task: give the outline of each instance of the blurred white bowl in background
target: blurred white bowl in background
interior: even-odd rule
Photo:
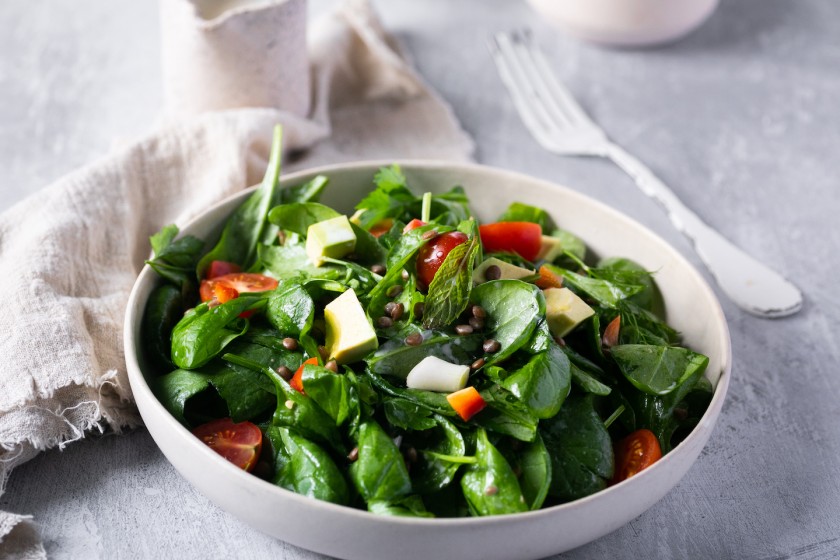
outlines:
[[[612,46],[644,46],[666,43],[680,38],[695,29],[712,14],[719,0],[528,0],[533,8],[576,38]]]

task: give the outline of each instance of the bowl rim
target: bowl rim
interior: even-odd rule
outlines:
[[[123,332],[123,344],[130,385],[133,393],[139,392],[152,404],[155,413],[161,414],[195,452],[220,466],[246,485],[256,484],[261,492],[268,492],[307,507],[324,508],[328,511],[382,524],[460,527],[482,526],[549,517],[622,492],[626,488],[657,476],[682,454],[693,440],[711,435],[727,394],[731,376],[731,339],[726,319],[718,299],[704,277],[676,248],[641,223],[601,201],[568,187],[528,174],[477,163],[427,159],[392,158],[328,164],[300,170],[280,176],[281,189],[293,186],[313,176],[353,170],[376,169],[396,164],[414,170],[461,170],[499,175],[510,180],[535,182],[541,187],[563,192],[565,196],[594,206],[601,212],[636,229],[653,243],[664,246],[679,265],[691,271],[705,297],[715,304],[709,312],[720,329],[721,368],[710,404],[698,423],[686,438],[654,464],[630,478],[585,497],[561,504],[525,512],[495,515],[448,518],[427,518],[377,515],[369,511],[309,498],[273,484],[238,468],[195,438],[188,429],[175,419],[152,392],[139,365],[135,340],[135,324],[138,328],[146,302],[138,302],[142,285],[154,281],[154,273],[148,263],[143,266],[132,288],[126,309]],[[211,213],[239,198],[243,199],[260,186],[255,185],[233,194],[205,209],[179,226],[182,234]]]

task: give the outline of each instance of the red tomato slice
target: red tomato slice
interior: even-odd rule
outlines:
[[[191,432],[212,449],[230,462],[246,471],[251,471],[255,466],[260,455],[262,443],[262,431],[254,424],[247,421],[235,424],[230,418],[224,418],[200,425]]]
[[[318,357],[312,357],[303,362],[293,376],[289,383],[292,388],[293,388],[302,394],[306,394],[303,387],[302,377],[304,369],[306,365],[318,365]]]
[[[222,276],[239,272],[241,272],[241,267],[234,263],[226,261],[216,260],[210,262],[203,276],[207,279],[213,279]]]
[[[527,222],[498,222],[479,226],[481,239],[485,252],[489,253],[498,252],[513,252],[530,261],[535,261],[541,247],[542,228],[538,224]]]
[[[467,235],[461,232],[454,231],[438,235],[420,249],[417,256],[416,263],[417,276],[422,288],[428,288],[432,281],[436,273],[449,253],[457,246],[465,242],[469,239]]]
[[[615,445],[615,472],[611,484],[616,484],[633,476],[642,470],[650,466],[662,457],[660,445],[656,436],[649,429],[640,429],[621,440]]]
[[[222,285],[226,288],[235,290],[237,294],[253,292],[261,292],[275,289],[279,285],[277,280],[261,274],[251,273],[231,273],[211,279],[202,280],[200,287],[200,295],[202,301],[211,301],[216,295],[216,285]],[[226,292],[229,294],[233,292]]]

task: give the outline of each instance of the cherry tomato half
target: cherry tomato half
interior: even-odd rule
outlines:
[[[369,232],[375,237],[379,238],[390,230],[393,225],[393,218],[386,218],[376,223],[370,227]]]
[[[615,444],[615,472],[611,484],[616,484],[636,474],[642,470],[650,466],[662,457],[660,445],[656,436],[649,429],[639,429]]]
[[[234,263],[226,261],[214,260],[208,265],[204,273],[204,277],[207,279],[211,279],[230,274],[241,272],[241,267]]]
[[[469,236],[461,232],[454,231],[438,235],[435,237],[418,251],[416,263],[416,268],[419,281],[423,288],[428,288],[432,281],[436,273],[449,253],[457,246],[467,241]]]
[[[279,285],[277,280],[261,274],[251,273],[232,273],[210,279],[206,279],[201,282],[200,291],[201,301],[211,301],[217,293],[216,285],[221,285],[225,288],[217,292],[226,294],[227,300],[232,299],[242,293],[253,292],[261,292],[275,289]],[[228,289],[236,290],[236,296],[230,297],[233,294]]]
[[[224,418],[200,425],[191,432],[212,449],[230,462],[247,471],[251,471],[255,466],[260,455],[262,444],[262,433],[258,426],[248,421],[235,423],[229,418]]]
[[[407,232],[427,224],[421,220],[415,218],[410,221],[403,229],[403,233],[407,233]]]
[[[485,252],[489,253],[498,252],[513,252],[530,261],[534,261],[539,253],[541,246],[542,229],[540,225],[528,222],[498,222],[479,226],[481,239]]]

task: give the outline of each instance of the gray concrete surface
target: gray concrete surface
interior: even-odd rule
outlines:
[[[558,158],[542,151],[523,128],[497,78],[485,46],[488,32],[530,25],[560,75],[608,132],[657,171],[698,214],[740,246],[795,279],[808,298],[801,314],[775,322],[753,318],[722,300],[732,334],[735,361],[729,398],[710,443],[684,480],[664,500],[617,532],[559,557],[577,560],[607,558],[840,558],[840,375],[838,274],[840,158],[840,3],[821,0],[725,0],[708,24],[679,44],[659,50],[615,51],[579,44],[547,25],[520,0],[379,1],[385,24],[402,39],[423,75],[450,101],[466,129],[476,138],[480,162],[525,172],[571,186],[624,211],[662,235],[699,266],[690,246],[670,226],[661,211],[608,162]],[[0,210],[107,151],[111,145],[147,131],[162,105],[156,4],[152,2],[77,0],[71,3],[4,0],[0,10]],[[34,514],[52,558],[260,558],[313,559],[319,556],[262,535],[210,504],[174,472],[143,429],[123,436],[92,439],[44,454],[13,472],[0,509]],[[329,2],[312,1],[313,13]]]

